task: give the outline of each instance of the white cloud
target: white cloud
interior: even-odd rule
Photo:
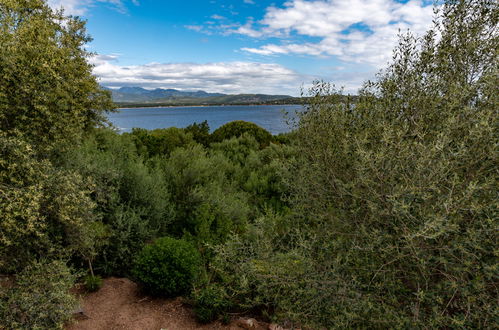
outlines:
[[[211,18],[217,20],[221,20],[225,19],[225,17],[220,15],[215,14],[211,16]]]
[[[315,56],[337,56],[340,60],[357,63],[366,63],[378,68],[384,66],[389,59],[393,48],[396,44],[399,31],[403,32],[408,29],[417,34],[422,34],[431,24],[433,16],[433,6],[419,0],[411,0],[406,3],[400,3],[393,0],[292,0],[285,3],[283,8],[269,7],[263,19],[256,26],[250,19],[246,24],[226,32],[240,34],[255,38],[268,37],[285,37],[291,41],[296,36],[320,38],[318,42],[294,42],[277,44],[272,43],[256,48],[243,47],[244,51],[261,55],[286,54],[303,54]]]
[[[107,3],[111,5],[114,9],[122,13],[127,13],[126,5],[124,0],[48,0],[48,4],[53,8],[57,9],[64,8],[65,13],[72,15],[81,15],[85,14],[89,7],[93,6],[97,3]],[[137,6],[139,5],[139,0],[131,0],[132,3]]]
[[[314,77],[301,75],[278,64],[246,62],[229,62],[198,64],[194,63],[152,63],[141,65],[123,66],[118,63],[118,55],[99,55],[92,58],[91,62],[95,65],[94,74],[100,79],[100,83],[107,87],[138,86],[146,88],[173,88],[183,90],[204,90],[208,92],[239,93],[259,93],[299,95],[301,83],[313,81]]]
[[[185,25],[184,27],[190,30],[196,31],[197,32],[201,32],[203,30],[203,26],[199,25]]]

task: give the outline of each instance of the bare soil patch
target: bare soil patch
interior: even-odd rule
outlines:
[[[235,330],[247,328],[256,329],[268,329],[269,325],[257,322],[247,327],[245,320],[237,320],[228,325],[224,325],[218,322],[205,325],[197,323],[193,311],[179,299],[161,299],[148,297],[140,293],[137,284],[125,278],[110,278],[104,280],[103,286],[99,291],[86,295],[82,298],[81,313],[75,316],[74,322],[66,327],[67,330],[112,330],[116,329],[137,330],[158,330],[163,329],[174,330],[207,329],[220,329]]]

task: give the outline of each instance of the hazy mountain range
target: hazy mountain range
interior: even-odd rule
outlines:
[[[122,87],[118,89],[113,89],[105,88],[111,91],[114,102],[118,103],[135,104],[224,104],[243,104],[262,103],[288,99],[292,96],[284,95],[248,94],[236,94],[208,93],[204,91],[182,91],[174,89],[161,89],[161,88],[150,90],[139,87]]]

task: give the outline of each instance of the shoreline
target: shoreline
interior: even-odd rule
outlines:
[[[199,105],[142,105],[138,106],[118,107],[114,109],[116,110],[133,109],[156,108],[178,108],[211,107],[216,107],[239,106],[304,106],[304,104],[296,104],[290,103],[292,104],[221,104]]]

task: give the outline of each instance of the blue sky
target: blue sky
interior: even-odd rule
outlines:
[[[94,39],[88,49],[99,54],[90,60],[96,65],[94,71],[103,85],[111,87],[138,86],[149,88],[174,88],[184,90],[204,90],[210,92],[237,93],[261,93],[299,95],[302,87],[306,89],[314,79],[329,81],[349,92],[355,93],[362,83],[386,65],[391,56],[391,50],[396,43],[398,31],[410,30],[420,35],[430,26],[433,15],[431,2],[414,0],[298,0],[278,1],[256,0],[157,1],[143,0],[48,0],[53,8],[64,7],[68,14],[78,15],[88,20],[87,29]]]

